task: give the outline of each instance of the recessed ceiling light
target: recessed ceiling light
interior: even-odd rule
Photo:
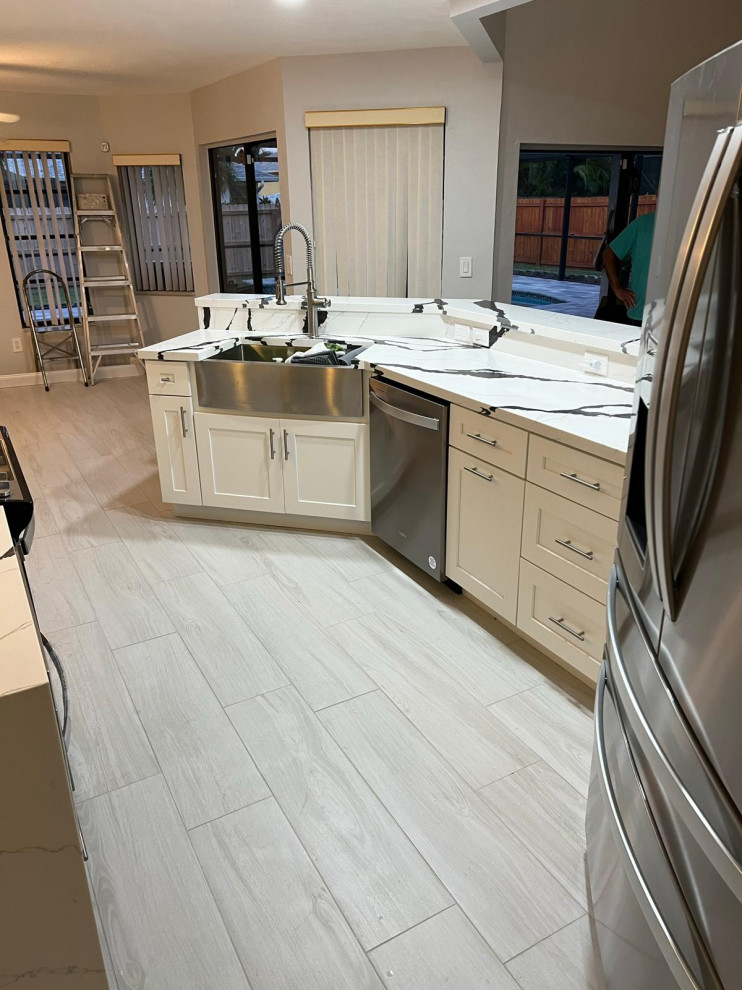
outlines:
[[[18,114],[8,113],[4,113],[0,112],[0,123],[5,123],[10,124],[18,122],[20,120],[20,116]]]

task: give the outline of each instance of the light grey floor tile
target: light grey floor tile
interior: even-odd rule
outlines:
[[[524,990],[542,990],[547,987],[551,990],[606,990],[598,949],[594,943],[588,917],[584,916],[538,944],[508,963],[508,968]]]
[[[452,907],[371,951],[370,957],[389,990],[518,990],[517,984],[458,907]]]
[[[327,562],[318,555],[294,533],[274,531],[265,531],[261,536],[265,544],[261,558],[272,575],[299,608],[324,627],[341,622],[371,611],[363,595],[358,592],[354,583],[348,582]]]
[[[147,498],[146,493],[139,487],[133,474],[117,457],[110,453],[105,455],[96,454],[87,458],[76,460],[76,464],[99,503],[104,509],[140,503]]]
[[[94,893],[91,885],[90,890],[91,896],[91,900],[98,938],[101,947],[108,984],[108,990],[119,990],[114,963],[111,957],[105,932],[103,928]]]
[[[227,709],[287,818],[320,871],[331,892],[363,946],[368,950],[453,903],[449,894],[317,718],[292,686]]]
[[[118,541],[118,537],[97,500],[83,479],[79,479],[43,488],[58,530],[63,537],[68,550],[74,551],[103,545]]]
[[[185,519],[174,519],[173,524],[180,538],[206,571],[219,586],[249,579],[267,573],[267,567],[261,556],[264,545],[260,532],[247,527],[217,523],[208,523]]]
[[[256,636],[207,574],[198,574],[155,585],[156,594],[170,615],[184,641],[222,705],[230,705],[285,685],[289,680]],[[272,621],[281,621],[280,613],[276,612]]]
[[[393,565],[359,537],[316,534],[302,536],[303,541],[345,579],[351,581],[391,570]]]
[[[66,673],[69,689],[71,727],[69,756],[76,784],[75,798],[79,801],[156,774],[159,769],[150,745],[102,631],[96,622],[55,632],[50,641],[58,653]]]
[[[319,714],[350,758],[502,961],[524,950],[581,915],[582,909],[496,816],[483,799],[458,776],[381,692],[368,694],[325,710]]]
[[[146,579],[153,584],[202,571],[201,565],[179,538],[172,521],[163,519],[150,502],[145,502],[109,510],[106,514]]]
[[[566,782],[557,773],[544,763],[537,763],[484,788],[480,791],[496,813],[522,840],[577,901],[587,910],[588,904],[587,885],[585,867],[585,825],[586,801],[582,794]]]
[[[73,555],[73,561],[110,646],[114,649],[174,632],[174,627],[153,594],[150,585],[146,582],[127,549],[121,542],[77,551]]]
[[[179,636],[172,635],[117,650],[116,659],[187,829],[192,828],[269,796],[270,792],[230,721]]]
[[[589,711],[562,690],[550,684],[544,684],[491,706],[489,710],[538,754],[554,770],[583,795],[587,795],[593,739],[593,721]]]
[[[90,856],[91,878],[117,979],[119,990],[242,990],[251,990],[210,892],[185,831],[162,777],[157,776],[89,800],[80,806],[81,824]]]
[[[30,584],[41,630],[48,636],[54,631],[94,621],[96,616],[70,555],[61,536],[52,535],[42,538],[34,537],[32,551],[27,558],[26,565]]]
[[[433,644],[451,674],[482,704],[489,704],[541,683],[544,675],[529,662],[533,651],[518,640],[517,636],[496,620],[477,622],[463,608],[456,608],[428,593],[409,577],[397,570],[356,581],[352,584],[363,596],[374,611],[394,621]],[[517,646],[510,645],[515,639]]]
[[[374,689],[375,685],[341,646],[311,618],[299,608],[273,577],[265,576],[224,588],[224,592],[313,709],[323,708]]]
[[[396,705],[474,789],[478,788],[537,761],[537,755],[514,734],[491,716],[487,709],[473,698],[448,671],[428,638],[419,637],[390,618],[371,614],[334,627],[329,631]]]
[[[34,494],[34,540],[44,538],[58,533],[58,529],[48,501],[45,497],[36,497]]]
[[[270,799],[194,830],[190,835],[253,990],[299,990],[304,987],[331,990],[379,990],[382,985],[312,863],[274,800]]]

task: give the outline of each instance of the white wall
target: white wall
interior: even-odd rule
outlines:
[[[505,19],[504,66],[493,287],[496,300],[510,300],[519,154],[521,143],[594,148],[662,145],[671,83],[689,69],[742,37],[742,3],[736,0],[635,0],[534,0],[495,16]]]
[[[443,105],[447,107],[443,240],[443,296],[490,298],[501,81],[500,64],[483,65],[468,47],[408,51],[281,59],[291,219],[311,227],[311,187],[308,133],[304,125],[304,112],[308,110]],[[473,257],[473,278],[459,279],[459,256]]]

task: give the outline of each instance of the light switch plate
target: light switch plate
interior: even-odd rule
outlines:
[[[460,257],[460,278],[472,278],[472,257]]]

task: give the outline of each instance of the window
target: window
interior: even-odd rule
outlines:
[[[128,225],[132,274],[136,290],[146,292],[192,292],[194,289],[182,169],[181,164],[150,164],[143,160],[139,163],[118,164],[118,168]]]
[[[317,242],[317,282],[323,293],[345,295],[437,298],[441,293],[443,214],[444,108],[419,108],[437,122],[412,124],[377,122],[382,111],[365,111],[309,114],[314,234]],[[349,119],[352,126],[332,126],[333,115],[341,123]],[[411,115],[413,110],[389,111],[385,114]]]
[[[281,208],[277,143],[273,140],[235,144],[209,149],[219,270],[220,290],[226,292],[266,293],[275,290],[275,274],[273,258],[273,244],[281,225]]]
[[[75,316],[79,315],[79,290],[73,212],[68,180],[69,160],[66,151],[46,150],[0,150],[0,201],[3,225],[22,323],[29,325],[21,294],[22,278],[35,269],[48,269],[58,272],[67,282]],[[55,284],[41,280],[34,293],[35,315],[38,323],[53,326],[66,318],[64,298],[58,298]]]
[[[606,287],[605,280],[595,265],[603,238],[613,239],[636,216],[656,210],[661,153],[608,151],[585,152],[522,149],[519,164],[512,291],[512,301],[523,305],[593,318]]]

